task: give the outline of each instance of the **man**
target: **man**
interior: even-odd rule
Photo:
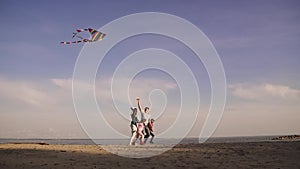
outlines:
[[[143,138],[145,138],[144,142],[145,144],[147,140],[150,135],[150,132],[148,126],[149,121],[150,117],[149,112],[149,107],[146,106],[144,109],[144,110],[143,112],[142,107],[140,102],[140,98],[137,98],[138,108],[141,114],[141,121],[143,121],[145,127],[144,128],[144,133],[145,137]]]

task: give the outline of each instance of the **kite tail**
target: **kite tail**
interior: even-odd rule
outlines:
[[[72,39],[73,38],[77,35],[77,33],[73,33]]]
[[[78,29],[77,28],[76,33],[87,31],[90,31],[88,30],[92,28],[87,28],[85,29]]]
[[[85,39],[82,40],[69,42],[61,42],[61,44],[66,44],[64,45],[69,44],[75,44],[84,42],[88,42],[91,40]]]
[[[73,34],[72,38],[77,37],[79,36],[77,34],[81,32],[88,31],[89,31],[90,28],[86,28],[88,29],[77,29],[75,33],[74,31]]]

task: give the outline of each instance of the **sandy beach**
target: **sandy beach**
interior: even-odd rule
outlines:
[[[93,145],[51,145],[29,144],[0,144],[0,169],[16,169],[27,168],[36,169],[41,168],[52,169],[75,168],[86,169],[109,168],[136,168],[140,167],[147,168],[289,168],[300,168],[300,141],[270,141],[268,142],[242,143],[216,143],[194,144],[181,144],[164,153],[154,157],[137,159],[121,157],[117,155],[108,152],[99,146]],[[143,148],[151,150],[151,146],[145,145]],[[116,148],[122,148],[122,146],[112,145]]]

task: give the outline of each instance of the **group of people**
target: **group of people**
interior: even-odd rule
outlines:
[[[153,140],[155,136],[153,130],[153,125],[155,120],[150,118],[149,111],[149,107],[145,107],[143,111],[142,109],[139,97],[138,99],[137,97],[138,110],[139,109],[141,116],[141,120],[138,119],[137,112],[137,108],[132,108],[131,106],[131,121],[130,125],[131,129],[131,137],[129,145],[135,145],[136,141],[139,140],[141,145],[145,144],[150,136],[151,136],[151,138],[150,143],[153,144]]]

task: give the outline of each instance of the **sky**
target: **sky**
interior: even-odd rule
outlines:
[[[174,0],[143,2],[135,0],[124,1],[42,1],[30,0],[26,1],[2,0],[0,4],[1,36],[0,46],[0,138],[88,138],[87,134],[83,131],[74,108],[72,94],[72,77],[76,61],[84,45],[80,44],[65,46],[58,42],[71,39],[72,32],[77,29],[91,27],[97,29],[116,19],[131,14],[145,12],[159,12],[171,14],[183,18],[195,25],[208,37],[218,53],[223,64],[226,77],[227,87],[226,103],[222,118],[213,136],[248,136],[271,135],[300,134],[300,79],[299,75],[300,59],[300,2],[295,0],[235,1],[200,1],[192,0],[186,1]],[[144,34],[128,38],[114,46],[106,56],[97,71],[95,89],[98,103],[102,108],[105,118],[116,130],[125,135],[130,133],[128,124],[130,111],[129,106],[136,106],[135,98],[140,97],[144,105],[150,105],[152,114],[157,117],[155,129],[158,134],[168,129],[176,118],[176,113],[179,109],[180,95],[176,81],[167,73],[156,70],[150,70],[140,73],[132,80],[128,105],[128,117],[124,117],[117,113],[112,103],[110,83],[115,69],[125,57],[136,51],[147,48],[161,48],[177,54],[191,68],[198,83],[201,102],[197,119],[193,129],[189,132],[188,137],[198,137],[208,111],[211,97],[210,81],[202,62],[196,57],[194,53],[180,42],[164,36]],[[149,94],[159,88],[167,95],[168,103],[163,111],[158,107],[160,100],[149,99]]]

